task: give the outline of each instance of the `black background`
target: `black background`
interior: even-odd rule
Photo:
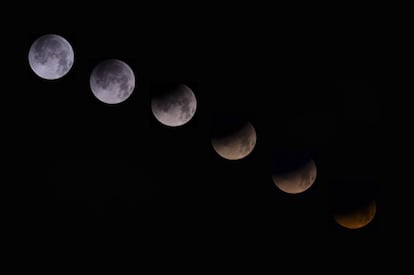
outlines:
[[[325,252],[338,253],[350,248],[361,253],[381,255],[382,250],[386,209],[380,175],[381,155],[379,133],[381,123],[380,88],[383,84],[380,66],[382,62],[371,36],[372,32],[348,32],[315,19],[297,20],[280,12],[248,11],[199,8],[181,9],[138,7],[129,13],[117,5],[101,7],[103,12],[82,13],[77,10],[37,20],[28,20],[14,32],[16,43],[12,45],[17,73],[24,80],[10,79],[20,87],[11,109],[19,123],[11,123],[13,139],[18,145],[16,150],[28,167],[38,167],[23,175],[40,174],[41,182],[28,186],[30,206],[27,212],[35,222],[47,227],[57,235],[95,235],[96,231],[132,233],[141,243],[188,245],[197,251],[203,247],[236,252],[252,246],[260,251],[280,247],[312,253],[308,242],[317,242]],[[283,193],[274,186],[269,170],[270,157],[273,151],[307,149],[314,151],[318,173],[315,185],[306,192],[295,196]],[[257,133],[257,144],[253,153],[243,160],[229,161],[220,158],[213,150],[210,139],[212,119],[221,114],[238,114],[249,118]],[[192,88],[197,98],[197,110],[193,119],[183,127],[170,128],[160,124],[150,112],[151,86],[163,82],[183,83]],[[75,62],[70,72],[62,79],[49,81],[38,78],[28,66],[27,55],[31,44],[37,37],[49,33],[60,34],[70,42],[75,52]],[[102,103],[95,98],[89,88],[89,76],[95,64],[108,58],[118,58],[129,64],[135,73],[136,87],[131,97],[123,103],[111,106]],[[337,193],[337,188],[346,185],[377,200],[377,216],[366,228],[353,231],[342,228],[333,221],[334,202],[347,199],[347,192]]]

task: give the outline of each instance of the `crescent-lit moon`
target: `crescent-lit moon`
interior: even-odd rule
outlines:
[[[41,78],[49,80],[53,80],[61,78],[67,74],[72,67],[74,60],[74,52],[69,42],[64,38],[58,35],[52,34],[48,34],[40,37],[34,41],[30,48],[28,58],[30,66],[34,73]]]
[[[246,122],[243,127],[232,133],[224,137],[217,137],[212,139],[212,145],[217,154],[226,159],[231,160],[238,160],[246,157],[252,152],[255,147],[257,138],[255,129],[250,122]]]
[[[369,224],[374,218],[376,214],[376,204],[375,200],[372,200],[367,206],[357,209],[347,213],[336,214],[334,217],[335,221],[340,225],[346,228],[351,229],[358,229],[363,227]]]
[[[276,174],[272,176],[274,182],[277,187],[284,192],[292,194],[296,194],[304,192],[312,186],[315,181],[317,174],[317,168],[315,162],[311,159],[307,163],[295,170],[291,172],[282,174]]]
[[[193,117],[196,111],[197,107],[197,101],[193,91],[189,87],[185,85],[181,84],[169,89],[168,91],[163,91],[163,95],[153,96],[151,103],[152,112],[155,118],[161,123],[167,126],[174,127],[181,126],[189,122]]]

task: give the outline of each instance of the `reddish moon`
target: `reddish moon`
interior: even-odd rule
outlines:
[[[284,174],[276,174],[272,176],[274,182],[277,187],[284,192],[292,194],[296,194],[304,192],[310,188],[314,183],[316,178],[317,172],[317,168],[315,163],[312,159],[306,163],[306,164],[290,173]]]
[[[228,135],[224,137],[212,139],[212,145],[217,154],[224,158],[228,160],[237,160],[242,159],[246,157],[254,150],[256,143],[256,133],[255,129],[251,123],[247,122],[239,129]]]
[[[376,214],[376,203],[373,199],[367,206],[363,207],[347,213],[336,214],[334,217],[335,221],[340,225],[346,228],[351,229],[358,229],[363,227],[369,224],[374,218]]]

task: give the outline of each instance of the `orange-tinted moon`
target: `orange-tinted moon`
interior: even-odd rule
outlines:
[[[344,214],[336,214],[334,217],[335,221],[340,225],[346,228],[351,229],[358,229],[363,227],[369,224],[374,218],[376,214],[376,203],[373,199],[367,206]]]
[[[247,122],[241,128],[234,132],[224,137],[212,139],[212,145],[217,154],[226,159],[231,160],[238,160],[246,157],[252,152],[255,147],[257,138],[255,129],[251,123]]]
[[[274,182],[277,187],[281,190],[287,193],[294,194],[302,193],[311,187],[315,181],[317,173],[316,163],[312,160],[309,160],[306,164],[290,173],[284,174],[277,174],[272,176]]]

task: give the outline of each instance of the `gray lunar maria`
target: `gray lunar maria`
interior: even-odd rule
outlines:
[[[95,97],[102,102],[109,104],[115,104],[123,102],[130,97],[135,87],[135,77],[131,68],[123,61],[116,59],[108,59],[98,64],[93,70],[90,77],[90,87]]]
[[[163,95],[154,97],[152,98],[151,105],[152,111],[156,119],[163,124],[169,126],[174,127],[183,125],[190,121],[194,115],[196,111],[197,105],[197,101],[195,96],[192,90],[188,86],[181,84],[163,94]]]
[[[30,48],[28,58],[30,66],[34,73],[43,79],[52,80],[59,79],[68,73],[72,67],[74,60],[74,52],[69,42],[61,36],[53,34],[48,34],[40,37],[34,41]]]

